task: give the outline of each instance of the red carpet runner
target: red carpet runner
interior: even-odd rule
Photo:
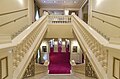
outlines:
[[[50,49],[51,51],[49,55],[50,63],[48,68],[49,70],[49,74],[70,74],[71,67],[70,62],[70,52],[67,51],[70,50],[66,48],[66,52],[61,52],[62,47],[61,49],[59,46],[58,51],[59,52],[52,52],[54,51],[53,48]]]

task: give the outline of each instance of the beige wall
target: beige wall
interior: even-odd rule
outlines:
[[[5,0],[1,0],[0,3],[1,8],[0,6],[0,12],[3,13],[9,12],[13,11],[27,8],[28,4],[28,0],[10,0],[12,1]]]
[[[29,20],[29,24],[32,24],[35,20],[34,15],[35,17],[34,5],[34,0],[28,0],[28,15],[29,19],[27,20]]]
[[[31,15],[33,15],[32,10],[33,12],[33,4],[32,0],[9,0],[11,1],[7,0],[1,0],[0,3],[0,26],[1,24],[0,30],[0,34],[12,35],[13,34],[17,32],[22,29],[22,28],[31,24],[32,22],[31,20],[33,16]],[[6,25],[3,25],[4,24]]]
[[[62,25],[58,24],[60,25],[48,25],[48,28],[45,38],[74,38],[72,31],[72,25]]]
[[[120,50],[110,49],[109,49],[108,62],[108,79],[120,79],[120,53],[119,55],[120,51],[119,53]]]
[[[10,36],[15,33],[22,29],[24,27],[31,24],[29,21],[30,17],[29,16],[30,12],[29,14],[30,5],[28,8],[29,3],[28,5],[28,0],[0,0],[0,43],[1,41],[3,42],[2,40],[6,41],[7,38],[7,40],[11,38],[7,37],[8,36]],[[0,75],[2,74],[2,79],[4,78],[5,79],[12,79],[13,75],[13,66],[12,53],[12,49],[7,49],[3,50],[0,50],[0,62],[1,60],[0,64],[2,65],[2,73],[0,71]],[[6,67],[8,63],[8,75],[7,73],[7,69]],[[4,58],[7,57],[8,61],[7,59],[7,63],[5,59],[2,58]],[[33,4],[32,1],[31,4]],[[31,1],[33,0],[29,0]]]
[[[88,7],[90,7],[89,10],[90,11],[91,11],[90,15],[89,16],[89,22],[90,22],[89,24],[93,27],[95,28],[108,37],[113,38],[115,39],[113,39],[115,42],[119,42],[115,40],[117,40],[120,39],[120,9],[119,11],[120,5],[119,6],[120,0],[90,0],[90,3],[88,4],[92,5]],[[117,79],[117,78],[119,79],[120,77],[120,55],[118,51],[120,50],[106,48],[109,50],[108,53],[108,72],[107,70],[108,79]],[[112,40],[112,39],[110,40],[111,42]]]
[[[120,9],[119,11],[120,4],[119,6],[120,1],[118,0],[113,1],[115,0],[88,0],[88,6],[89,6],[88,9],[89,9],[88,12],[88,24],[92,27],[93,27],[97,30],[103,35],[109,38],[115,38],[117,38],[113,40],[113,39],[110,40],[112,41],[117,40],[119,38],[120,40],[120,25],[119,27],[120,23]],[[87,0],[86,0],[80,8],[79,12],[79,16],[82,20],[83,19],[82,16],[83,12],[82,14],[82,8],[86,2]]]
[[[92,11],[92,15],[90,16],[95,16],[90,20],[92,20],[91,23],[92,27],[94,27],[100,31],[102,33],[108,37],[115,38],[120,38],[120,25],[119,27],[120,23],[120,9],[119,11],[120,5],[119,6],[120,0],[91,0]],[[118,28],[114,26],[114,25],[118,26]],[[101,13],[96,13],[96,12],[100,12]],[[102,13],[104,14],[99,14]],[[97,19],[98,18],[100,19]],[[105,21],[102,21],[103,20]]]

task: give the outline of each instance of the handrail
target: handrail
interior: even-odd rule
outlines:
[[[16,21],[25,17],[27,17],[27,15],[24,15],[22,16],[10,21],[0,25],[0,27],[1,27],[8,24]]]
[[[93,12],[105,15],[116,18],[120,19],[120,17],[118,16],[113,15],[105,13],[92,10],[92,12]]]
[[[102,21],[106,23],[116,27],[116,28],[120,29],[120,27],[114,24],[104,20],[95,16],[92,16],[92,17]]]
[[[27,8],[25,9],[24,9],[13,11],[0,14],[0,16],[10,14],[23,11],[28,10],[28,8]]]

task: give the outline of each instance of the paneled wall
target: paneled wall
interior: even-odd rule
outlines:
[[[119,27],[120,23],[120,9],[119,11],[120,5],[119,6],[120,0],[91,0],[88,2],[91,2],[91,6],[88,7],[91,7],[91,13],[92,11],[91,18],[92,16],[91,21],[91,23],[90,23],[92,27],[100,33],[105,37],[109,39],[107,40],[113,40],[110,38],[115,38],[114,40],[119,38],[120,40],[120,25]]]
[[[119,55],[120,51],[120,50],[110,49],[109,49],[108,62],[108,75],[109,79],[120,79],[120,53]]]
[[[9,48],[5,50],[3,49],[4,50],[0,50],[0,79],[12,79],[12,75],[13,73],[12,70],[13,72],[12,67],[12,62],[13,64],[12,59],[12,53],[10,52],[12,52],[10,48]]]
[[[119,11],[120,5],[119,6],[120,0],[89,0],[89,15],[90,13],[89,18],[89,25],[92,27],[99,33],[108,40],[111,41],[108,43],[112,43],[111,42],[115,44],[115,43],[119,44],[118,43],[120,44],[120,9]],[[120,51],[115,49],[110,49],[108,48],[109,55],[108,56],[108,75],[109,79],[120,79],[120,56],[118,51]]]
[[[29,26],[32,22],[32,21],[30,22],[31,19],[29,19],[33,17],[28,15],[33,15],[32,11],[34,10],[32,8],[34,3],[32,1],[34,0],[9,0],[11,1],[7,0],[1,0],[0,3],[0,35],[10,35],[10,36],[16,33],[21,30],[25,27]]]

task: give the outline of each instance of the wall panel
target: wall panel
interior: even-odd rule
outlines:
[[[23,9],[28,8],[28,0],[0,0],[0,14],[11,12]]]
[[[48,25],[48,28],[45,38],[74,38],[72,31],[72,26],[70,25],[66,25],[62,24],[64,25]]]
[[[91,26],[98,30],[103,36],[105,36],[111,38],[115,38],[115,40],[120,38],[120,25],[119,27],[120,23],[120,9],[119,11],[120,4],[119,6],[120,0],[114,0],[116,1],[112,0],[92,0],[91,7],[92,5],[92,11],[91,9],[92,13]]]
[[[6,36],[12,35],[19,32],[21,29],[22,31],[22,28],[27,26],[28,24],[29,26],[28,19],[29,21],[28,17],[29,19],[28,14],[28,0],[1,0],[0,3],[0,35],[8,35]]]

